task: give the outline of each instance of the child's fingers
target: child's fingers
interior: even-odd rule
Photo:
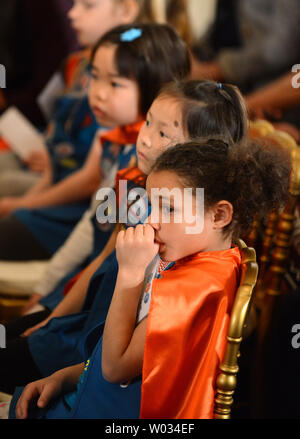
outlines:
[[[154,241],[155,232],[152,226],[148,224],[145,224],[143,227],[143,232],[145,237],[149,238],[149,239]]]
[[[135,232],[135,228],[133,227],[128,227],[126,230],[124,237],[125,240],[128,241],[133,239]]]
[[[57,391],[57,389],[54,383],[47,383],[43,388],[39,398],[37,402],[38,407],[42,408],[46,406],[51,399],[56,393]]]
[[[16,418],[19,419],[23,419],[27,418],[28,414],[28,409],[29,405],[35,397],[36,398],[39,394],[38,387],[32,383],[28,385],[27,385],[22,393],[16,406]]]
[[[137,239],[143,239],[144,235],[144,229],[145,229],[144,225],[139,224],[139,225],[136,226],[135,231],[135,235]]]
[[[116,248],[119,248],[122,243],[123,243],[125,235],[125,231],[123,230],[122,230],[118,232],[116,240]]]

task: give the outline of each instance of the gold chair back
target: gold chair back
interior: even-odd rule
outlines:
[[[300,151],[295,140],[287,133],[277,130],[267,121],[259,120],[250,123],[250,137],[261,139],[266,142],[269,142],[287,149],[291,153],[292,171],[290,184],[289,197],[283,212],[272,212],[265,226],[258,221],[255,221],[251,232],[246,239],[247,243],[256,249],[259,263],[260,272],[256,288],[255,298],[256,306],[261,309],[266,290],[266,281],[279,269],[280,273],[282,274],[288,258],[292,236],[296,205],[300,190]],[[280,268],[271,269],[271,264],[274,265],[274,255],[275,257],[274,248],[280,244],[281,250],[279,255],[277,251],[277,257],[276,266],[280,263]],[[279,292],[279,279],[277,276],[276,287],[276,291]]]
[[[238,245],[242,253],[242,257],[241,276],[234,303],[230,319],[229,328],[227,338],[227,344],[224,359],[220,366],[220,371],[216,381],[216,390],[214,414],[214,419],[229,419],[231,414],[231,409],[233,402],[233,397],[237,381],[239,349],[243,338],[245,328],[247,324],[247,319],[250,314],[253,292],[257,280],[258,270],[258,266],[256,260],[256,254],[254,249],[248,247],[242,240],[238,240]]]
[[[279,305],[279,296],[285,293],[284,284],[284,280],[292,244],[296,209],[299,202],[300,190],[300,149],[293,138],[286,133],[274,129],[267,131],[259,130],[259,128],[265,124],[253,122],[252,127],[252,135],[274,143],[285,148],[290,152],[292,168],[291,173],[288,199],[282,211],[272,213],[262,233],[263,237],[261,241],[260,253],[258,258],[260,271],[255,293],[254,300],[258,316],[257,336],[254,361],[253,366],[253,388],[252,393],[253,405],[252,410],[254,416],[259,416],[261,407],[263,382],[265,374],[269,372],[265,370],[264,353],[268,343],[268,335],[270,333],[275,315]],[[257,239],[256,243],[251,242],[255,247],[259,248],[259,231],[262,227],[257,221],[255,225],[256,230],[252,232],[251,238]]]

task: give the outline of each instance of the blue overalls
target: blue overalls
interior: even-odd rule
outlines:
[[[102,375],[101,357],[102,347],[102,338],[99,339],[102,333],[104,324],[100,324],[87,336],[85,344],[85,352],[84,356],[89,359],[86,364],[86,369],[81,378],[81,382],[72,407],[68,403],[68,395],[60,397],[53,401],[44,409],[35,408],[29,411],[29,418],[42,419],[139,419],[142,380],[139,376],[128,384],[123,385],[110,383],[105,380]],[[12,400],[10,407],[10,418],[15,418],[15,408],[18,400],[24,388],[17,388]],[[99,340],[91,354],[89,345],[94,346],[96,340]],[[91,342],[91,338],[96,339]]]
[[[77,274],[99,255],[104,248],[114,228],[115,224],[99,224],[95,214],[92,219],[93,231],[93,250],[87,261],[85,261],[78,267],[70,273],[65,276],[52,293],[47,296],[40,301],[42,305],[52,310],[62,301],[64,288],[69,280],[73,278]],[[123,145],[119,145],[117,149],[113,143],[106,141],[103,146],[103,151],[100,165],[102,177],[103,180],[115,180],[115,178],[117,171],[128,167],[132,161],[136,162],[136,146],[133,144]]]
[[[82,312],[75,314],[53,319],[45,326],[39,329],[28,338],[28,342],[30,351],[35,363],[43,376],[47,376],[59,369],[75,364],[80,363],[86,359],[81,356],[81,351],[78,347],[84,337],[95,327],[100,323],[105,321],[108,310],[114,290],[118,271],[118,265],[115,250],[108,256],[91,278],[83,307]],[[128,181],[128,192],[138,185],[134,182]],[[145,219],[148,215],[148,210],[145,214]]]
[[[43,376],[47,376],[60,369],[73,365],[85,362],[92,352],[89,366],[81,384],[75,406],[71,411],[63,397],[45,410],[35,410],[32,417],[61,418],[139,418],[141,378],[136,379],[127,387],[123,387],[117,384],[110,384],[103,379],[101,371],[101,352],[102,346],[101,337],[106,317],[114,291],[118,270],[118,265],[115,250],[100,266],[91,279],[82,312],[64,317],[52,319],[46,326],[41,328],[28,338],[30,351],[36,364]],[[15,393],[11,405],[10,416],[14,417],[15,406],[23,388],[18,388]],[[137,186],[134,182],[128,181],[128,191]],[[150,211],[150,206],[145,216],[146,219]],[[99,391],[95,392],[95,382]],[[88,398],[88,394],[92,394],[93,398]]]
[[[47,128],[46,142],[51,159],[53,172],[53,184],[59,182],[81,168],[85,162],[96,133],[100,127],[95,118],[88,103],[87,92],[89,74],[87,66],[85,71],[72,89],[57,98],[53,117]],[[30,210],[26,209],[18,209],[13,214],[48,251],[51,255],[62,245],[75,225],[89,206],[91,200],[88,199],[65,205]]]

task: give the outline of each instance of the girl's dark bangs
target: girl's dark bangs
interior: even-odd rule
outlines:
[[[120,45],[117,49],[116,51],[115,58],[116,67],[119,75],[122,76],[129,78],[133,78],[136,79],[137,75],[135,66],[136,62],[135,57],[132,56],[131,51],[127,45],[127,47],[124,45]]]

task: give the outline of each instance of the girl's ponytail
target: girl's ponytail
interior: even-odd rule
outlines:
[[[244,99],[239,89],[235,86],[231,84],[227,84],[217,83],[218,92],[223,98],[233,118],[235,118],[234,122],[232,122],[232,126],[233,138],[236,141],[243,138],[245,134],[248,130],[248,116],[246,104]]]

